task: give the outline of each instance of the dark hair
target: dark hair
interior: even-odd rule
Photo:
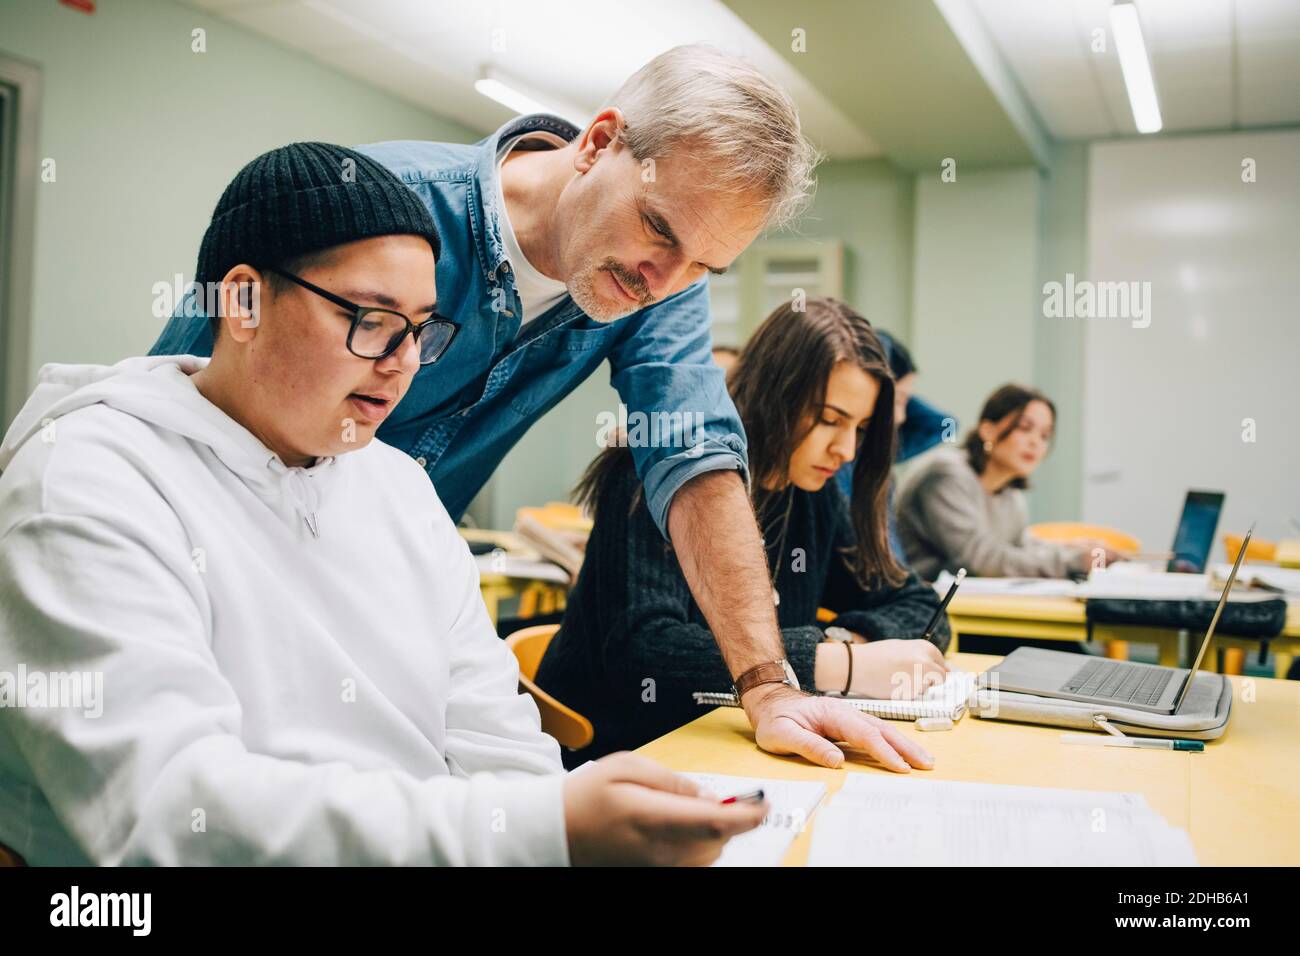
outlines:
[[[884,348],[891,372],[896,382],[900,381],[908,375],[918,371],[908,349],[890,333],[884,330],[875,330],[877,336]]]
[[[983,474],[988,462],[988,455],[978,433],[978,425],[986,421],[996,423],[1011,415],[1010,423],[998,434],[995,444],[1001,442],[1016,429],[1020,415],[1031,402],[1039,401],[1047,405],[1055,422],[1057,409],[1051,399],[1035,389],[1012,383],[997,388],[985,402],[976,425],[967,435],[964,445],[972,468],[978,474]],[[1029,487],[1028,480],[1021,475],[1008,483],[1010,487],[1025,489]]]
[[[747,436],[752,493],[759,515],[778,493],[763,489],[768,482],[784,488],[790,457],[815,424],[832,370],[840,362],[849,362],[877,380],[879,388],[876,404],[856,458],[852,480],[851,516],[857,546],[845,557],[863,587],[872,587],[876,579],[897,587],[906,577],[889,548],[887,507],[890,470],[894,457],[894,384],[883,349],[868,321],[842,302],[828,297],[809,297],[802,312],[785,302],[770,314],[750,338],[728,375],[727,383]],[[574,499],[594,513],[604,482],[627,450],[608,447],[590,465],[575,489]]]

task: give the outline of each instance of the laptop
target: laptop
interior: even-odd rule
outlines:
[[[997,665],[980,675],[979,686],[1006,691],[1125,707],[1159,714],[1177,714],[1184,701],[1210,644],[1254,530],[1253,524],[1245,537],[1191,670],[1101,658],[1082,658],[1077,654],[1033,648],[1018,648]],[[996,683],[989,681],[989,674],[997,674]]]
[[[1167,567],[1168,572],[1201,574],[1205,572],[1225,497],[1223,493],[1191,490],[1187,494],[1171,550],[1172,554]]]

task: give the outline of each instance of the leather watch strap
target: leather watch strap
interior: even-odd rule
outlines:
[[[776,661],[757,665],[742,673],[734,682],[734,691],[738,700],[748,691],[759,685],[770,683],[790,683],[785,662],[781,661]]]

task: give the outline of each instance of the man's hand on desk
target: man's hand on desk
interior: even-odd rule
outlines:
[[[755,731],[757,746],[774,754],[794,754],[826,767],[839,768],[844,762],[844,752],[833,741],[844,741],[851,748],[865,752],[888,769],[905,773],[912,768],[929,769],[934,765],[932,756],[886,721],[864,714],[842,701],[831,698],[809,696],[782,684],[763,684],[747,692],[741,701]]]

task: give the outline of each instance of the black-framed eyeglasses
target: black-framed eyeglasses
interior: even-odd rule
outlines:
[[[337,305],[354,313],[347,339],[347,348],[352,354],[365,359],[377,360],[387,357],[399,348],[409,332],[418,345],[420,366],[433,364],[444,354],[459,330],[459,326],[444,316],[435,313],[423,322],[415,323],[402,313],[382,308],[361,306],[277,267],[270,267],[267,271],[277,274]]]

